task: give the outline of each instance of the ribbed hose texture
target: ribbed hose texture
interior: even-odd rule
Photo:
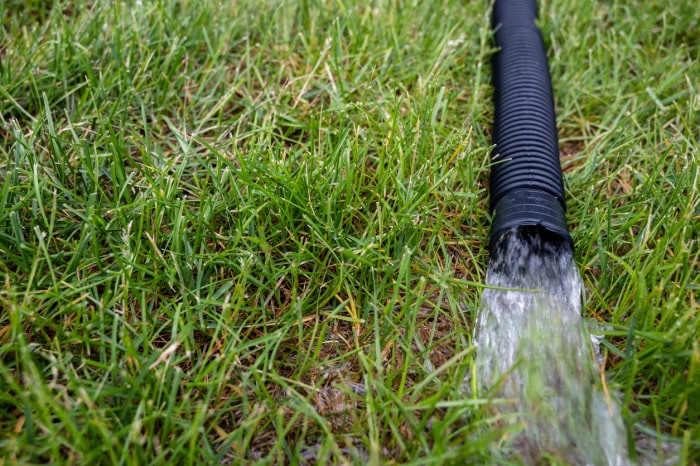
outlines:
[[[566,226],[564,193],[559,154],[552,88],[544,44],[540,31],[536,24],[537,6],[535,0],[495,0],[493,14],[493,27],[495,31],[495,41],[500,50],[493,57],[493,76],[495,91],[495,118],[493,132],[494,151],[492,157],[490,196],[493,220],[491,244],[509,227],[524,225],[539,225],[570,240]]]

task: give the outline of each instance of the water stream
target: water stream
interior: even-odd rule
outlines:
[[[482,395],[487,394],[500,400],[492,404],[495,413],[506,422],[523,426],[510,444],[526,464],[548,463],[586,465],[631,465],[627,452],[627,438],[616,401],[602,390],[593,348],[581,319],[582,285],[571,247],[566,241],[537,227],[517,227],[503,234],[493,247],[486,282],[492,288],[484,289],[476,327],[478,386]]]

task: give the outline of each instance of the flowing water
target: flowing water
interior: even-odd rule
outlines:
[[[487,393],[503,401],[492,404],[495,413],[506,422],[522,425],[512,444],[518,455],[529,465],[550,462],[581,465],[629,465],[626,433],[620,418],[616,401],[602,390],[591,342],[583,328],[581,316],[582,285],[571,247],[566,241],[537,227],[518,227],[508,231],[499,238],[493,248],[486,281],[491,288],[484,289],[476,327],[478,385],[482,394]]]

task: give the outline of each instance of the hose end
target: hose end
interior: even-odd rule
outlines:
[[[492,247],[501,235],[513,227],[526,226],[538,226],[562,238],[573,246],[573,242],[568,232],[564,207],[561,200],[547,192],[531,189],[517,189],[504,194],[493,208],[492,213],[493,217],[490,243]]]

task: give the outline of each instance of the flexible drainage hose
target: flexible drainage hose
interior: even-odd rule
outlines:
[[[561,170],[552,89],[543,39],[536,24],[537,10],[535,0],[495,0],[492,18],[496,45],[501,49],[493,56],[493,75],[495,91],[495,117],[493,133],[494,150],[491,156],[492,164],[490,187],[490,200],[493,219],[491,244],[508,229],[515,226],[540,226],[571,242],[566,225],[564,192]]]

